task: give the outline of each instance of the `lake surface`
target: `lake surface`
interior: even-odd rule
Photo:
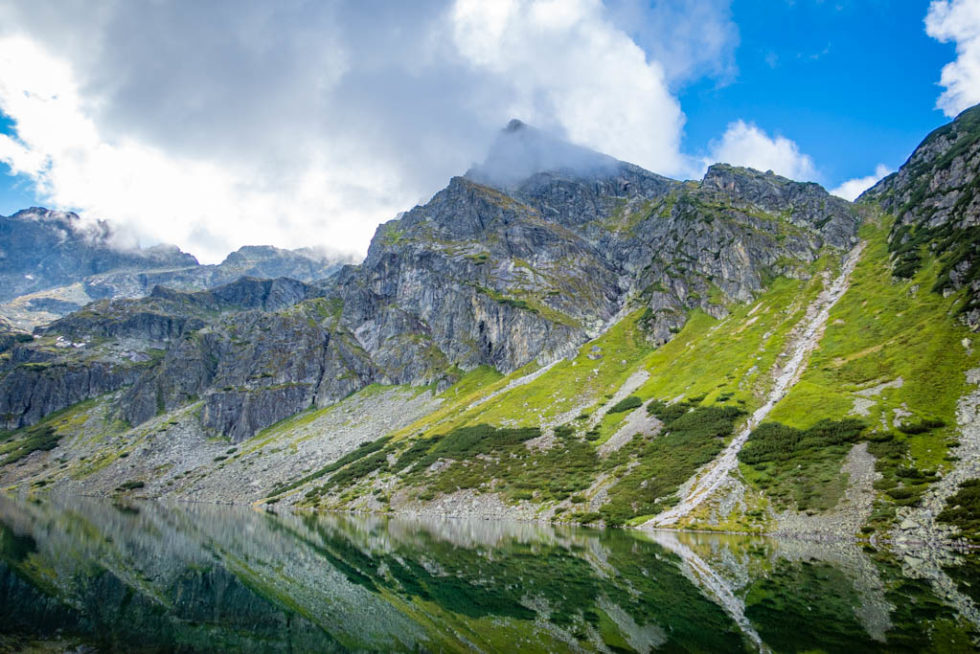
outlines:
[[[875,551],[869,548],[726,535],[563,528],[522,523],[265,513],[241,507],[139,503],[123,506],[88,498],[53,498],[27,502],[0,496],[0,651],[18,651],[30,645],[57,652],[67,647],[124,652],[186,652],[481,651],[495,652],[802,651],[974,651],[980,576],[976,554]]]

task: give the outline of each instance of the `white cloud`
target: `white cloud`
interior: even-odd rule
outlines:
[[[948,116],[953,117],[965,109],[980,102],[980,0],[932,0],[925,20],[926,34],[944,43],[956,42],[957,59],[942,68],[940,83],[946,89],[938,98],[936,106]]]
[[[366,241],[373,228],[363,220],[380,207],[356,196],[358,181],[345,174],[344,168],[326,169],[311,162],[304,174],[273,192],[249,167],[236,168],[200,158],[165,152],[161,148],[130,138],[107,139],[86,112],[82,96],[68,66],[23,37],[0,38],[0,107],[16,121],[17,140],[5,136],[0,142],[0,158],[15,172],[32,176],[39,194],[56,206],[74,207],[90,217],[107,218],[133,231],[146,242],[175,242],[211,260],[220,259],[233,245],[272,242],[294,247],[312,244],[302,233],[316,234],[314,242],[335,244],[339,250],[351,249],[355,240]],[[396,181],[384,178],[383,169],[372,180],[396,188]],[[332,221],[322,221],[323,215],[342,210]],[[395,212],[394,206],[381,206],[386,211]],[[340,204],[355,199],[348,208]]]
[[[817,172],[811,157],[801,152],[795,142],[785,137],[777,135],[772,137],[754,124],[739,120],[729,124],[721,139],[711,144],[709,158],[705,160],[705,164],[716,162],[748,167],[763,171],[770,170],[787,178],[803,181],[811,181],[817,179]]]
[[[508,112],[543,128],[561,128],[571,140],[659,172],[677,173],[685,167],[679,151],[684,118],[677,100],[669,91],[663,67],[657,61],[650,61],[637,44],[605,18],[602,4],[597,0],[512,0],[490,3],[479,0],[457,0],[452,12],[454,41],[459,51],[472,65],[507,83]]]
[[[687,160],[679,152],[684,116],[669,88],[670,79],[712,69],[712,59],[731,53],[724,34],[733,34],[726,0],[704,0],[699,20],[716,26],[708,36],[671,36],[672,49],[651,59],[599,0],[503,0],[493,3],[435,0],[378,5],[366,12],[360,3],[244,0],[233,3],[91,3],[15,1],[0,3],[0,110],[15,122],[14,137],[0,137],[0,161],[32,179],[43,202],[127,226],[145,242],[170,241],[210,261],[247,242],[289,247],[322,244],[341,250],[364,251],[376,225],[427,197],[482,156],[496,131],[515,116],[617,157],[669,174],[683,171]],[[658,0],[658,5],[684,4],[674,0]]]
[[[852,179],[844,182],[839,186],[830,191],[830,193],[849,201],[853,201],[864,192],[880,180],[893,172],[890,168],[883,164],[878,164],[873,175]]]
[[[738,29],[732,19],[731,0],[606,0],[610,18],[616,26],[625,31],[654,59],[662,65],[668,80],[675,86],[705,75],[717,78],[723,83],[731,81],[736,73],[735,50],[739,43]]]

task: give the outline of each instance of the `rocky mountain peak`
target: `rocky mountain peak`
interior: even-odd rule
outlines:
[[[66,225],[74,225],[80,223],[80,217],[75,212],[54,210],[36,206],[21,210],[10,216],[11,219],[24,220],[29,220],[37,222],[47,222],[60,223]]]

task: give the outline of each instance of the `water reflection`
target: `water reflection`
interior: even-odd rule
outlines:
[[[909,562],[935,559],[922,553],[888,554],[847,546],[719,535],[586,530],[507,522],[381,518],[302,514],[273,515],[238,507],[144,503],[123,507],[85,498],[52,498],[36,504],[0,497],[0,648],[12,651],[36,640],[87,644],[106,651],[219,651],[276,652],[385,651],[592,651],[619,652],[680,651],[974,651],[971,611],[980,582],[973,556],[948,554],[937,564],[910,567]]]

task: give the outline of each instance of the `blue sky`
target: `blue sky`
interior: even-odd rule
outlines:
[[[34,185],[29,177],[25,175],[13,175],[9,165],[0,160],[0,215],[9,215],[17,210],[30,207],[39,202],[34,190]],[[12,120],[0,112],[0,134],[15,134]]]
[[[851,196],[902,163],[927,133],[979,98],[980,0],[767,0],[420,0],[415,3],[331,1],[320,2],[106,3],[99,12],[66,0],[43,3],[15,0],[0,6],[0,214],[36,204],[79,211],[86,219],[103,218],[140,243],[172,242],[210,262],[243,244],[310,245],[362,253],[377,225],[425,199],[481,158],[496,131],[514,116],[576,142],[677,178],[698,177],[713,160],[768,169]]]
[[[929,2],[906,1],[824,2],[802,0],[792,3],[737,0],[732,5],[733,18],[739,29],[740,42],[735,55],[738,73],[730,83],[719,85],[716,80],[703,79],[685,89],[678,97],[687,115],[686,138],[693,149],[704,148],[735,116],[755,123],[768,131],[787,135],[814,159],[826,185],[834,186],[848,179],[868,174],[879,162],[896,169],[930,130],[950,120],[936,109],[941,67],[955,58],[955,47],[927,37],[923,25]]]

